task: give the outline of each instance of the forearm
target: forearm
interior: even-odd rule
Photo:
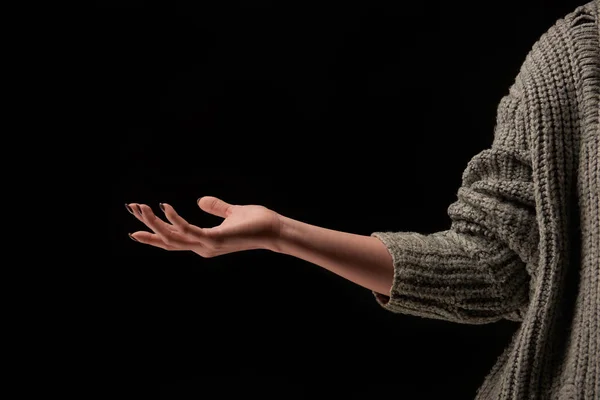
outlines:
[[[281,216],[281,224],[280,235],[276,245],[273,250],[280,253],[290,255],[322,267],[365,288],[384,294],[389,295],[393,280],[394,269],[391,256],[383,243],[375,237],[353,234],[319,227]]]

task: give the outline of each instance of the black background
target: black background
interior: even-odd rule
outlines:
[[[86,77],[94,95],[95,128],[100,129],[98,148],[107,149],[104,158],[111,164],[101,172],[110,185],[109,219],[110,262],[101,272],[109,283],[107,300],[102,304],[103,340],[113,350],[105,384],[115,388],[114,396],[137,398],[151,394],[165,399],[261,397],[271,399],[339,398],[396,398],[400,399],[471,398],[518,325],[509,321],[472,326],[390,313],[377,305],[371,292],[322,268],[294,258],[265,251],[241,252],[205,260],[192,253],[170,252],[131,242],[126,233],[145,228],[123,208],[125,202],[144,202],[158,211],[158,202],[169,202],[190,222],[203,227],[218,224],[220,220],[197,209],[197,197],[214,195],[234,204],[261,204],[291,218],[330,228],[366,235],[382,230],[433,232],[450,227],[446,209],[455,200],[462,172],[471,158],[492,143],[497,103],[507,92],[534,41],[557,20],[583,1],[537,1],[471,2],[448,1],[397,2],[253,1],[231,2],[100,1],[86,23],[93,33],[91,73]]]

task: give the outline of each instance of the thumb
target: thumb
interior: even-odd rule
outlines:
[[[209,213],[220,217],[225,218],[230,214],[232,205],[229,204],[218,198],[210,196],[205,196],[198,199],[197,202],[198,206],[204,211]]]

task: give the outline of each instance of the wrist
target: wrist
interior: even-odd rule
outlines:
[[[285,253],[286,249],[286,244],[291,236],[291,233],[293,229],[293,224],[295,221],[290,218],[284,216],[280,214],[276,214],[277,219],[276,230],[274,237],[270,244],[269,249],[270,250],[277,253]]]

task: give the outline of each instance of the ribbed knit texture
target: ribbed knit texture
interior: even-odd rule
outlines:
[[[600,0],[595,0],[577,8],[559,20],[534,43],[508,92],[499,102],[492,146],[473,157],[464,171],[456,201],[448,207],[451,229],[431,234],[408,232],[376,232],[372,234],[385,244],[393,258],[394,278],[389,296],[373,292],[378,303],[388,311],[467,324],[491,323],[503,319],[521,322],[510,343],[475,394],[475,399],[571,399],[600,400],[600,173]]]

